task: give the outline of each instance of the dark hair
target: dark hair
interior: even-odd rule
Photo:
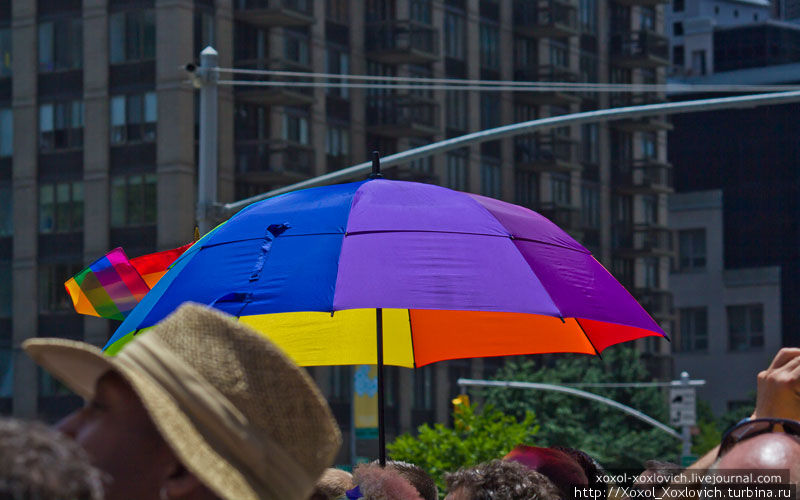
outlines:
[[[12,498],[50,500],[66,498],[81,500],[102,500],[104,474],[90,464],[88,457],[78,444],[56,431],[40,423],[22,421],[9,418],[0,418],[0,497],[12,496]]]
[[[438,500],[438,489],[433,479],[422,468],[417,465],[403,461],[387,460],[386,467],[390,468],[407,481],[416,489],[421,497],[426,500]],[[378,464],[378,460],[374,460],[371,464]]]
[[[553,483],[542,474],[537,472],[518,462],[495,459],[469,468],[463,468],[454,473],[446,474],[445,479],[450,492],[463,488],[468,491],[470,500],[494,500],[498,499],[513,500],[553,500],[561,498],[559,491]]]

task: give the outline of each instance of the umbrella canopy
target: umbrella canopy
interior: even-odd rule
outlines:
[[[288,193],[250,205],[198,241],[173,266],[123,322],[105,347],[113,355],[136,333],[157,323],[185,300],[208,304],[237,317],[278,343],[299,365],[376,364],[376,308],[383,308],[384,363],[413,368],[446,359],[553,352],[599,353],[612,344],[665,333],[634,299],[584,247],[544,217],[528,209],[486,197],[419,183],[373,179],[361,182],[321,187]]]

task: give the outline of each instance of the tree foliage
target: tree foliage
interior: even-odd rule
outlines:
[[[521,412],[519,420],[487,405],[481,409],[474,405],[463,405],[453,413],[453,426],[449,427],[442,424],[436,424],[431,428],[427,423],[419,427],[417,435],[405,434],[400,436],[386,447],[392,459],[406,461],[420,466],[434,478],[441,492],[445,493],[444,474],[466,467],[504,456],[517,444],[531,442],[539,429],[534,413],[530,411]]]
[[[567,394],[547,391],[501,388],[490,388],[483,391],[487,403],[506,413],[519,417],[529,411],[534,411],[541,427],[534,443],[539,446],[566,446],[580,449],[590,454],[607,468],[641,469],[644,460],[655,459],[676,461],[680,451],[680,443],[676,438],[633,417],[607,405]],[[545,363],[535,363],[531,358],[507,362],[495,375],[495,379],[559,384],[570,383],[644,382],[651,379],[637,351],[632,347],[617,346],[606,350],[602,358],[574,355],[554,355]],[[638,410],[662,422],[669,422],[666,396],[662,388],[580,388],[584,390],[607,397]]]

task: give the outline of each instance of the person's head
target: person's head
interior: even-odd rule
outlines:
[[[88,401],[87,406],[64,419],[58,427],[81,444],[95,464],[111,476],[106,499],[135,498],[142,500],[222,498],[230,500],[253,500],[267,498],[307,498],[321,472],[331,464],[341,442],[339,430],[324,399],[306,373],[263,336],[221,312],[188,303],[167,318],[126,345],[116,357],[110,357],[85,343],[59,339],[30,339],[24,345],[25,351],[40,365]]]
[[[355,485],[351,474],[343,470],[334,468],[328,468],[317,481],[314,490],[308,500],[332,500],[337,499],[345,495],[348,490],[352,489]]]
[[[496,499],[517,500],[556,500],[562,498],[560,491],[547,477],[518,462],[497,459],[468,468],[463,468],[454,473],[445,475],[448,492],[446,500],[492,500]]]
[[[417,465],[402,461],[387,460],[386,467],[392,469],[409,482],[419,493],[424,500],[438,500],[438,489],[434,481],[429,474]],[[377,460],[371,464],[378,464]]]
[[[77,444],[60,433],[38,422],[26,422],[9,418],[0,418],[0,498],[55,500],[63,498],[72,498],[78,500],[103,500],[103,473],[90,464],[88,456]]]
[[[790,480],[794,485],[800,483],[800,438],[788,434],[772,432],[758,435],[740,442],[734,445],[718,458],[710,470],[710,472],[732,469],[744,469],[753,471],[764,470],[789,470]]]
[[[564,497],[570,497],[576,487],[589,487],[590,483],[585,469],[571,454],[563,449],[537,447],[518,445],[504,457],[504,460],[521,463],[531,469],[544,475],[557,486]]]
[[[354,469],[353,478],[358,487],[347,492],[348,499],[352,498],[366,500],[423,500],[416,488],[395,468],[388,465],[384,468],[375,462],[367,464],[361,464]]]

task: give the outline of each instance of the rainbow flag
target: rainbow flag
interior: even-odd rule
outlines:
[[[72,299],[76,312],[89,315],[112,319],[123,320],[150,289],[140,274],[127,258],[122,248],[116,248],[108,253],[68,280],[65,284],[67,291]]]
[[[177,248],[145,255],[131,259],[130,262],[147,284],[149,288],[153,288],[158,281],[167,271],[174,261],[195,243],[193,242]]]

